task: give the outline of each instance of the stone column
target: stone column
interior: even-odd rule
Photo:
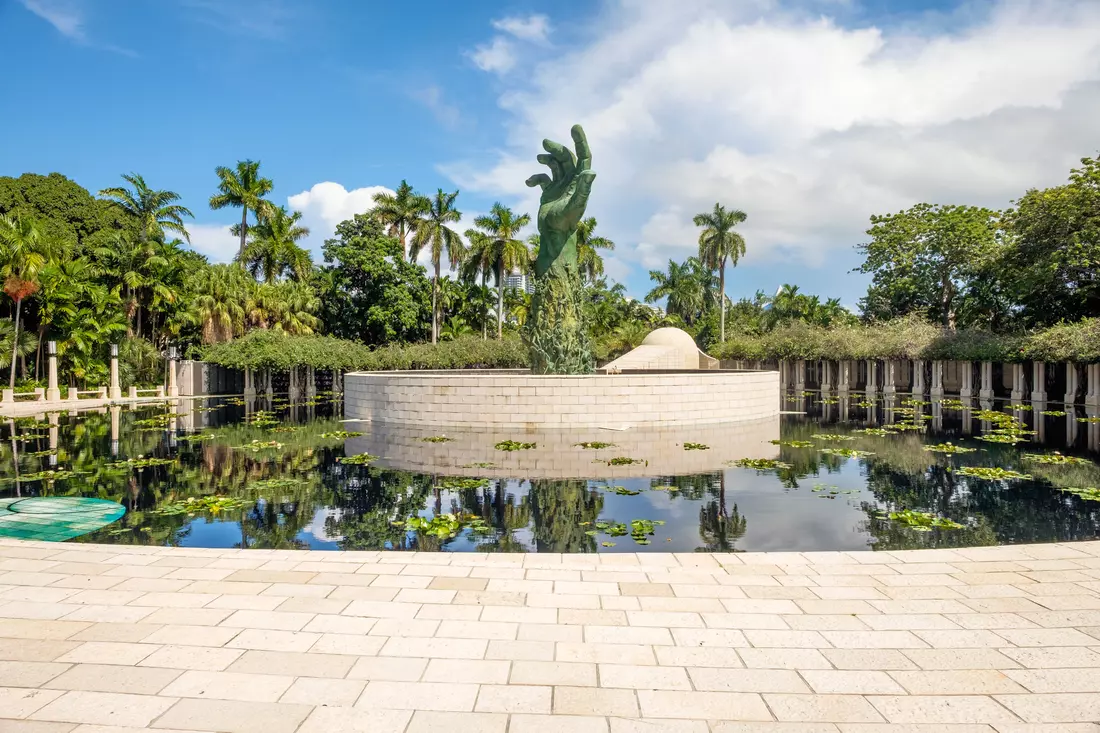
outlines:
[[[932,421],[932,427],[934,431],[939,432],[943,430],[943,409],[942,400],[934,400],[931,405]]]
[[[876,360],[872,359],[866,360],[867,375],[865,391],[868,394],[874,394],[878,389],[876,370]]]
[[[253,371],[247,367],[244,370],[244,386],[243,391],[245,399],[250,399],[255,398],[256,394],[255,388],[253,382]]]
[[[852,362],[848,360],[841,360],[838,365],[839,370],[838,381],[838,392],[843,395],[847,395],[850,389],[851,369]]]
[[[962,421],[962,433],[965,435],[970,435],[973,431],[973,418],[971,402],[971,398],[965,398],[961,417]]]
[[[924,360],[912,360],[913,369],[912,394],[918,398],[923,398],[925,392],[924,373]]]
[[[933,400],[937,399],[942,400],[944,395],[943,376],[944,362],[941,360],[934,360],[932,363],[932,382],[930,394]]]
[[[993,399],[994,394],[992,380],[992,362],[984,360],[981,364],[981,378],[979,394],[979,399],[983,401],[988,401]]]
[[[1045,362],[1037,361],[1033,363],[1033,373],[1031,398],[1033,402],[1045,402],[1047,399],[1047,394],[1045,390],[1046,380],[1046,367]]]
[[[973,363],[969,361],[960,362],[961,366],[961,379],[960,398],[964,400],[969,400],[973,395]]]
[[[1012,389],[1010,395],[1012,401],[1020,401],[1024,399],[1026,391],[1026,382],[1024,372],[1024,365],[1019,363],[1014,363],[1010,365],[1012,384]]]
[[[171,346],[168,351],[168,361],[167,384],[166,393],[168,397],[179,397],[179,389],[176,376],[177,350],[175,346]]]
[[[832,377],[831,373],[832,369],[832,364],[830,360],[821,360],[821,375],[820,388],[822,392],[827,392],[832,390]]]
[[[805,360],[795,360],[795,380],[794,387],[796,391],[800,392],[805,391]]]
[[[59,412],[47,413],[47,419],[49,423],[49,447],[52,452],[49,457],[49,464],[52,468],[57,466],[58,458],[57,454],[59,435]]]
[[[292,402],[298,398],[298,392],[297,367],[293,367],[289,369],[288,380],[288,399]]]
[[[109,398],[113,400],[121,399],[122,393],[119,380],[118,357],[118,345],[113,343],[110,347],[110,379]]]
[[[779,360],[778,365],[778,369],[780,377],[780,382],[781,392],[785,392],[788,386],[789,381],[788,376],[788,362],[785,360]],[[334,385],[335,383],[335,372],[334,374]]]
[[[1100,364],[1089,364],[1086,369],[1087,391],[1085,401],[1085,405],[1093,407],[1100,406]]]
[[[1073,362],[1067,362],[1065,366],[1066,372],[1066,391],[1063,398],[1064,404],[1068,406],[1073,406],[1076,402],[1076,398],[1079,387],[1079,378],[1077,364]]]
[[[267,399],[270,400],[273,398],[273,391],[274,375],[271,369],[266,369],[264,373],[265,391]]]
[[[118,456],[119,447],[119,430],[121,407],[117,405],[113,405],[109,408],[110,416],[110,450],[112,457]]]
[[[885,360],[885,370],[883,391],[885,395],[892,395],[896,394],[896,375],[895,377],[896,363],[894,360]]]
[[[316,395],[315,368],[309,365],[306,369],[306,395],[307,399],[313,399]]]
[[[61,395],[58,383],[57,358],[57,348],[56,341],[47,341],[48,353],[48,386],[46,392],[46,400],[49,402],[55,402],[60,401]]]

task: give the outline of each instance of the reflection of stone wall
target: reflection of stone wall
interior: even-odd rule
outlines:
[[[385,424],[349,423],[348,429],[365,432],[363,436],[348,439],[345,444],[346,455],[368,453],[382,457],[376,465],[392,469],[463,476],[521,478],[620,478],[690,474],[721,470],[727,461],[743,458],[773,458],[778,456],[778,447],[767,442],[779,438],[779,416],[764,419],[728,424],[673,428],[655,428],[619,431],[591,429],[505,432],[497,430],[474,431],[433,429],[428,426]],[[495,450],[495,444],[506,439],[536,443],[536,448],[511,452]],[[605,461],[618,456],[639,459],[644,463],[609,467]],[[614,447],[597,450],[578,448],[577,443],[590,441],[614,443]],[[709,446],[707,450],[684,450],[684,442],[699,443]],[[452,440],[433,444],[422,439],[443,434]],[[472,465],[479,462],[491,462],[495,467],[486,468]]]
[[[760,419],[777,415],[780,408],[779,373],[702,371],[642,374],[559,376],[534,376],[525,372],[501,370],[476,372],[440,371],[351,373],[345,379],[345,416],[380,422],[496,429],[520,429],[690,425]]]

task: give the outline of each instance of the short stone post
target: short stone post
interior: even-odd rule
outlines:
[[[101,399],[108,399],[108,389],[105,385],[98,388],[98,397]]]
[[[983,401],[988,401],[993,399],[994,394],[992,380],[992,362],[984,360],[981,364],[981,378],[979,394],[979,399]]]
[[[796,391],[800,392],[805,391],[805,373],[806,369],[804,360],[795,360],[795,380],[794,387]]]
[[[79,399],[78,389],[75,387],[69,387],[67,399],[70,401],[78,401]]]
[[[1023,400],[1026,392],[1026,383],[1023,364],[1018,363],[1014,363],[1010,365],[1012,381],[1012,389],[1010,395],[1010,399],[1015,402]]]
[[[49,425],[49,447],[52,452],[49,458],[49,463],[51,467],[56,467],[58,461],[58,457],[57,453],[59,436],[59,413],[54,412],[46,414]]]
[[[159,385],[156,389],[156,398],[163,398],[166,396],[166,392],[165,387]]]
[[[1046,367],[1045,362],[1037,361],[1033,363],[1032,387],[1031,398],[1033,402],[1045,402],[1047,399],[1047,394],[1045,390],[1046,380]]]
[[[850,391],[851,368],[852,361],[847,360],[841,360],[838,365],[839,370],[838,379],[838,393],[842,394],[846,394]]]
[[[912,393],[915,397],[922,398],[925,392],[924,373],[924,361],[918,359],[912,361],[913,367],[913,372]]]
[[[866,364],[867,374],[865,391],[868,395],[877,392],[878,388],[876,369],[876,360],[872,359],[867,359]]]
[[[137,389],[136,385],[131,385],[128,389],[128,399],[138,399]]]
[[[944,397],[943,374],[944,362],[941,360],[932,360],[932,381],[930,395],[933,400],[940,400]]]
[[[176,346],[170,346],[168,352],[168,362],[167,385],[166,393],[168,397],[179,397],[179,388],[177,384],[176,371],[176,366],[178,355]]]
[[[821,360],[821,371],[820,390],[824,393],[832,390],[831,370],[832,364],[830,360]]]
[[[885,370],[883,391],[885,395],[892,395],[896,394],[896,380],[895,376],[896,362],[893,360],[885,360]]]
[[[118,357],[119,350],[117,344],[110,345],[110,382],[109,399],[121,399],[122,395],[119,378]]]
[[[968,400],[973,397],[973,363],[969,361],[960,362],[961,377],[960,399]]]
[[[46,400],[50,402],[56,402],[61,400],[61,394],[58,385],[57,354],[57,346],[56,341],[47,341],[48,361],[48,384],[46,392]]]
[[[1075,405],[1077,394],[1079,387],[1079,378],[1077,364],[1073,362],[1067,362],[1065,366],[1066,374],[1066,391],[1063,398],[1064,405]]]

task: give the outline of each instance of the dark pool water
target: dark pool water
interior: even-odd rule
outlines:
[[[784,413],[771,428],[787,446],[770,444],[770,433],[753,441],[710,428],[706,446],[687,452],[688,438],[668,447],[708,470],[659,476],[657,456],[629,455],[640,463],[621,469],[605,465],[614,448],[580,454],[593,468],[585,478],[559,476],[562,462],[494,448],[498,436],[465,436],[452,444],[479,458],[452,472],[440,463],[453,440],[421,443],[424,464],[419,471],[389,457],[389,428],[342,421],[337,404],[325,396],[304,404],[213,398],[184,405],[86,413],[10,421],[0,431],[0,500],[39,496],[83,496],[116,501],[128,510],[122,520],[72,541],[180,546],[374,550],[566,552],[903,549],[1093,539],[1100,534],[1100,491],[1090,498],[1088,488],[1100,488],[1099,423],[1083,414],[1040,414],[1061,405],[986,406],[1014,417],[1015,423],[956,403],[906,404],[901,397],[891,402],[795,395],[784,398]],[[890,513],[915,511],[953,527],[919,531]],[[728,457],[778,459],[784,466],[762,470],[725,464]],[[999,468],[1029,475],[1025,478],[967,476],[966,467]],[[340,460],[366,446],[380,458],[358,466]],[[948,455],[924,449],[947,441],[973,451]],[[366,437],[331,436],[340,430],[367,432]],[[587,450],[565,442],[559,453]],[[882,436],[874,427],[901,425]],[[852,457],[827,451],[860,451]],[[41,475],[51,468],[71,473]]]

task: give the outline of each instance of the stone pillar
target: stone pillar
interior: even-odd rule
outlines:
[[[1024,373],[1024,365],[1019,363],[1014,363],[1010,365],[1012,384],[1012,388],[1010,398],[1014,402],[1023,400],[1026,392],[1026,381]]]
[[[942,400],[944,395],[943,378],[944,361],[935,359],[932,363],[932,381],[930,395],[933,400]]]
[[[118,345],[113,343],[110,347],[110,379],[109,398],[113,400],[122,398],[122,393],[119,380],[118,357]]]
[[[168,363],[167,386],[166,393],[168,397],[179,397],[179,388],[177,383],[176,366],[178,354],[175,346],[170,346],[168,352]]]
[[[244,370],[244,386],[243,391],[245,399],[253,399],[256,395],[253,372],[250,368],[246,367]]]
[[[1087,391],[1085,399],[1086,406],[1095,407],[1100,406],[1100,364],[1088,364],[1086,370],[1086,383]]]
[[[128,390],[128,399],[137,399],[138,395],[137,394],[137,388],[135,385],[131,385]]]
[[[343,383],[343,374],[341,369],[334,369],[332,375],[333,391],[335,396],[336,395],[342,394],[343,390],[342,381]]]
[[[57,346],[56,341],[48,341],[48,385],[46,393],[46,400],[49,402],[55,402],[60,401],[61,395],[58,383],[57,356]]]
[[[969,400],[973,395],[973,363],[969,361],[960,362],[961,366],[961,379],[960,398],[964,400]]]
[[[924,373],[924,360],[912,360],[913,370],[912,393],[916,398],[923,398],[925,392]]]
[[[940,432],[943,428],[943,409],[942,400],[934,400],[931,405],[932,421],[932,427],[935,432]]]
[[[46,414],[49,425],[49,447],[52,452],[49,457],[49,463],[51,468],[56,467],[58,460],[57,452],[58,448],[59,432],[59,414],[56,412]]]
[[[805,391],[805,360],[795,360],[795,380],[794,387],[796,391],[800,392]]]
[[[1046,382],[1046,367],[1045,362],[1039,361],[1033,362],[1033,373],[1031,398],[1033,402],[1045,402],[1047,399],[1047,394],[1045,390]]]
[[[306,381],[305,390],[307,399],[313,399],[316,395],[315,368],[309,365],[306,369]]]
[[[979,394],[979,399],[983,401],[988,401],[993,399],[994,394],[992,380],[992,362],[988,361],[982,361],[980,368],[980,374],[981,378]]]
[[[1066,390],[1063,399],[1065,406],[1073,406],[1076,402],[1076,398],[1079,387],[1079,378],[1077,364],[1073,362],[1067,362],[1065,366],[1066,372]]]
[[[1073,410],[1067,410],[1066,420],[1067,424],[1066,428],[1067,444],[1071,445],[1075,443],[1077,439],[1080,424],[1077,420]]]
[[[841,360],[838,365],[839,372],[838,377],[838,392],[843,395],[847,395],[850,389],[851,371],[852,362],[848,360]]]
[[[785,360],[779,360],[778,365],[778,369],[780,377],[780,382],[781,392],[785,392],[787,390],[789,383],[789,363]],[[334,386],[336,378],[334,372]]]
[[[866,360],[867,375],[865,391],[868,395],[877,392],[878,388],[876,369],[876,360],[872,359]]]
[[[289,370],[288,381],[288,398],[291,403],[298,398],[297,367],[293,367]]]
[[[971,399],[968,397],[963,400],[964,404],[961,417],[962,421],[962,433],[965,435],[970,435],[973,431],[973,416],[972,412]]]
[[[79,400],[78,388],[74,387],[68,387],[68,401],[75,401]]]
[[[885,360],[885,370],[883,391],[885,395],[892,395],[896,394],[896,376],[895,378],[896,362],[893,360]]]
[[[117,457],[119,448],[119,431],[121,407],[117,405],[113,405],[109,408],[110,416],[110,450],[112,457]]]
[[[822,392],[827,392],[832,390],[832,362],[829,360],[821,360],[821,373],[820,388]]]

